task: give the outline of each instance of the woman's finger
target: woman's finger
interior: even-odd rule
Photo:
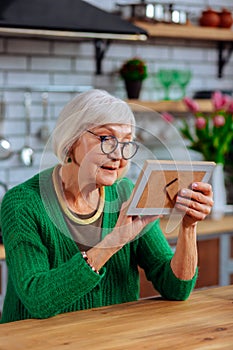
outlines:
[[[200,208],[200,205],[204,205],[210,207],[210,209],[213,205],[213,201],[212,197],[207,196],[202,194],[201,192],[197,192],[189,190],[182,190],[178,195],[176,201],[176,205],[179,203],[188,207],[192,207]]]
[[[210,195],[211,197],[213,193],[212,191],[212,187],[209,183],[201,182],[193,182],[191,186],[192,190],[201,192],[205,195]]]

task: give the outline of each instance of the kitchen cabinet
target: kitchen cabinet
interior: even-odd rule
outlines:
[[[222,220],[216,221],[209,219],[198,223],[198,237],[197,241],[198,251],[198,261],[199,274],[195,289],[196,288],[203,288],[212,286],[232,284],[233,282],[233,216],[225,216]],[[141,298],[148,297],[158,294],[154,289],[151,283],[146,278],[143,270],[140,269],[141,290],[140,295]],[[166,236],[172,248],[175,248],[176,241],[178,233],[178,228],[174,231]],[[164,233],[167,222],[166,218],[161,220],[161,226]]]
[[[134,21],[134,24],[138,26],[147,31],[150,39],[157,38],[174,39],[177,46],[177,40],[185,40],[198,42],[212,42],[216,44],[218,51],[218,77],[221,78],[223,73],[223,69],[225,65],[229,60],[233,49],[233,32],[231,29],[219,28],[215,28],[196,26],[190,24],[186,25],[167,24],[159,23],[154,23],[139,21]]]

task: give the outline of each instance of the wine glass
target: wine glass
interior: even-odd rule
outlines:
[[[186,93],[186,88],[189,83],[191,79],[192,75],[190,70],[174,70],[173,73],[174,78],[174,82],[178,85],[181,91],[181,98],[185,97]]]
[[[169,100],[170,98],[169,94],[171,86],[174,82],[174,70],[170,69],[159,69],[156,75],[160,83],[163,87],[164,91],[164,100]]]

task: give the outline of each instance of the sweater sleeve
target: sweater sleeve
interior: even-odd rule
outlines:
[[[139,265],[144,269],[148,280],[152,282],[156,290],[164,297],[171,300],[184,300],[188,298],[195,285],[197,277],[197,271],[193,278],[189,280],[182,280],[176,277],[171,268],[170,263],[173,256],[173,253],[169,244],[161,230],[158,219],[156,222],[148,225],[140,237],[137,246],[137,256]]]
[[[86,263],[78,249],[74,250],[61,263],[61,261],[53,267],[50,260],[49,246],[45,245],[39,233],[41,230],[45,230],[46,221],[41,217],[40,228],[38,225],[38,219],[32,210],[32,206],[38,208],[42,204],[27,193],[24,193],[24,200],[27,205],[20,203],[19,194],[17,191],[10,191],[4,198],[1,209],[3,236],[6,253],[6,259],[9,271],[9,275],[14,287],[15,291],[22,303],[33,317],[38,318],[46,318],[59,313],[64,309],[81,298],[95,288],[102,278],[104,274],[104,270],[99,275],[92,271]],[[71,240],[66,237],[66,242]]]

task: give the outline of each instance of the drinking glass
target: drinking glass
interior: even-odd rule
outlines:
[[[186,93],[186,88],[189,83],[191,79],[192,75],[190,70],[175,70],[173,71],[174,83],[176,83],[178,85],[181,91],[181,98],[185,97]]]
[[[156,74],[157,77],[164,90],[164,100],[169,100],[170,98],[170,94],[169,96],[171,86],[174,82],[174,70],[170,69],[160,69]]]

